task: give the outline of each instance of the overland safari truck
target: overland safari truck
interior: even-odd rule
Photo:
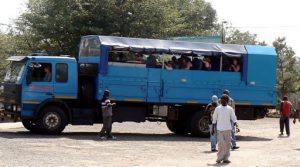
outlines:
[[[224,89],[228,89],[232,98],[236,100],[236,113],[239,119],[254,119],[263,117],[269,108],[274,108],[276,104],[276,64],[277,56],[274,48],[266,46],[259,46],[188,42],[169,40],[148,39],[90,35],[81,38],[78,57],[56,56],[13,56],[9,58],[10,64],[1,87],[0,101],[4,106],[2,114],[15,117],[20,117],[25,128],[33,132],[49,134],[57,134],[63,131],[66,125],[92,125],[96,123],[102,123],[102,119],[100,103],[104,90],[110,90],[112,99],[117,105],[113,108],[114,116],[114,122],[120,122],[131,121],[136,122],[155,121],[166,122],[168,129],[177,134],[191,134],[195,136],[209,136],[208,118],[204,111],[205,107],[210,101],[212,95],[221,96]],[[228,71],[228,67],[233,59],[239,62],[241,69],[237,72]],[[194,68],[186,69],[180,68],[180,63],[190,60]],[[44,81],[46,68],[51,70],[51,80]],[[179,68],[167,69],[169,65],[177,61]],[[200,68],[208,60],[211,64],[210,69]]]

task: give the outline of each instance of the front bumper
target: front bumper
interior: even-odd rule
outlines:
[[[20,117],[21,107],[21,85],[9,83],[1,83],[0,85],[1,89],[0,94],[0,121],[18,121]]]
[[[6,111],[4,109],[0,109],[0,122],[13,122],[11,121],[15,122],[20,121],[20,112],[16,112]]]

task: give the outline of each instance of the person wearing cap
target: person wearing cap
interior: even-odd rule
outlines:
[[[234,111],[235,109],[235,104],[234,100],[230,97],[230,93],[229,90],[225,89],[223,92],[223,94],[229,95],[228,96],[229,98],[228,105],[232,107]]]
[[[112,135],[111,130],[112,132],[112,106],[116,104],[115,103],[111,103],[111,100],[109,98],[110,94],[109,90],[105,90],[101,102],[102,117],[103,121],[103,126],[99,134],[100,139],[104,140],[105,139],[117,139]]]
[[[217,106],[215,110],[213,116],[213,127],[212,134],[217,133],[218,142],[218,150],[216,163],[221,163],[222,160],[224,164],[225,163],[230,163],[229,159],[230,155],[231,138],[231,134],[232,126],[231,122],[234,122],[234,125],[237,121],[236,116],[234,112],[233,108],[228,105],[229,97],[228,95],[224,94],[223,94],[221,98],[221,105]],[[216,127],[217,132],[215,130]]]
[[[283,135],[284,126],[286,131],[287,136],[290,136],[289,119],[291,114],[292,106],[291,102],[287,100],[289,99],[287,98],[289,97],[285,96],[284,95],[283,100],[281,103],[280,110],[281,117],[280,118],[280,135]]]
[[[213,115],[215,108],[219,105],[218,101],[218,97],[215,95],[213,95],[211,101],[207,106],[205,110],[206,114],[207,113],[209,117],[209,124],[210,134],[211,150],[212,152],[216,152],[217,151],[216,147],[217,143],[217,135],[216,133],[212,134],[212,121]]]
[[[238,149],[239,149],[239,148],[236,143],[236,129],[238,126],[237,121],[234,127],[233,122],[232,125],[231,138],[231,142],[232,146],[231,147],[233,150]],[[229,90],[225,89],[223,92],[223,94],[229,95],[228,96],[229,98],[228,105],[232,107],[235,112],[235,104],[234,100],[230,97],[230,93]]]

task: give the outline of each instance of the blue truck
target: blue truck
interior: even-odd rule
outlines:
[[[79,52],[77,57],[39,55],[35,56],[13,56],[7,59],[10,64],[0,90],[0,102],[4,104],[4,109],[1,113],[11,117],[20,117],[25,128],[33,132],[49,134],[57,134],[63,131],[66,125],[92,125],[96,123],[102,123],[101,107],[99,106],[104,90],[108,89],[111,93],[111,98],[117,104],[113,109],[114,115],[113,122],[124,122],[129,121],[136,122],[155,121],[166,122],[168,129],[177,134],[191,134],[195,136],[205,136],[209,135],[208,123],[210,118],[204,112],[206,106],[210,101],[212,95],[221,96],[224,89],[229,89],[231,97],[236,101],[236,114],[239,119],[254,119],[263,117],[267,110],[276,106],[276,71],[277,55],[274,48],[266,46],[238,45],[177,41],[169,40],[149,39],[91,35],[82,37],[79,46]],[[239,62],[240,69],[236,71],[228,70],[233,59]],[[209,69],[205,69],[205,60],[211,64]],[[45,79],[46,73],[50,68],[50,78]],[[186,67],[189,62],[195,68]],[[171,63],[172,69],[167,68]]]

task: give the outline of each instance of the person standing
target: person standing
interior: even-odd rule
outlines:
[[[110,94],[109,90],[105,90],[104,93],[103,97],[101,101],[101,108],[102,112],[103,126],[99,134],[100,139],[117,139],[112,135],[111,130],[112,132],[112,106],[116,104],[111,102],[109,98]]]
[[[235,125],[232,123],[231,139],[231,148],[234,149],[232,150],[239,149],[239,146],[237,146],[236,139],[236,129],[238,126],[237,121]],[[228,95],[229,98],[228,105],[232,107],[235,113],[235,104],[234,100],[230,97],[230,94],[229,90],[225,89],[223,93],[224,94]]]
[[[289,99],[287,98],[289,97],[285,96],[284,95],[283,100],[281,103],[280,110],[281,117],[280,118],[280,135],[283,135],[284,126],[286,131],[287,136],[290,136],[289,119],[291,114],[292,106],[291,102],[287,100]]]
[[[215,130],[215,126],[217,130],[218,146],[217,163],[221,163],[222,160],[223,162],[224,163],[230,163],[229,159],[230,155],[231,135],[232,126],[231,122],[232,122],[236,123],[237,119],[233,109],[228,105],[229,97],[228,95],[224,94],[223,94],[221,98],[221,105],[217,107],[216,108],[213,115],[213,127],[212,134],[216,133]]]
[[[294,114],[294,118],[293,122],[295,125],[297,117],[299,122],[300,122],[300,99],[297,100],[296,108],[296,112]]]
[[[215,108],[219,105],[218,101],[218,97],[215,95],[213,95],[211,101],[212,99],[211,103],[208,104],[205,110],[206,112],[209,116],[209,124],[210,134],[211,150],[212,152],[216,152],[217,151],[216,147],[217,143],[217,135],[216,133],[212,134],[213,131],[212,130],[213,126],[212,128],[213,115]]]

